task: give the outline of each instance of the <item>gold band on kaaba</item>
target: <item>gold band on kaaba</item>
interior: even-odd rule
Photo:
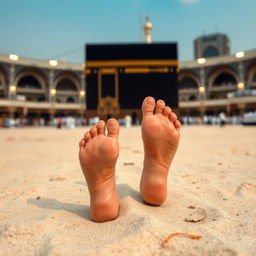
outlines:
[[[151,67],[162,66],[160,67],[167,66],[178,66],[178,61],[176,60],[116,60],[114,61],[88,61],[85,63],[86,69],[89,68],[111,67],[148,67],[153,66]]]
[[[119,118],[127,114],[132,115],[140,112],[141,103],[146,96],[150,95],[158,99],[163,99],[171,107],[176,108],[178,103],[177,97],[177,72],[178,68],[177,51],[177,47],[176,43],[161,43],[157,44],[95,44],[86,46],[86,58],[84,74],[86,78],[87,94],[87,110],[90,115],[94,113],[104,119],[112,116]]]

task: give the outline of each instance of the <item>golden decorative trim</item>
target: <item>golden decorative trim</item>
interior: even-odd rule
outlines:
[[[99,103],[102,97],[102,77],[101,70],[99,70],[98,75],[98,101]]]
[[[120,106],[117,99],[112,97],[106,96],[108,97],[102,98],[101,98],[98,104],[97,109],[97,114],[100,115],[109,115],[107,114],[115,115],[119,114],[120,108]]]
[[[85,63],[85,67],[87,68],[98,67],[118,67],[137,66],[161,66],[178,66],[178,61],[176,60],[115,60],[117,61],[111,60],[113,61],[88,61]]]
[[[99,68],[98,71],[98,107],[97,107],[99,116],[100,115],[103,114],[118,114],[119,112],[120,106],[118,102],[119,100],[119,84],[118,71],[116,68],[110,69]],[[102,75],[104,75],[105,74],[112,74],[115,76],[114,77],[115,97],[110,97],[108,96],[104,98],[102,96]]]
[[[124,72],[127,73],[149,73],[150,71],[150,69],[148,68],[125,68]]]
[[[102,69],[101,70],[102,74],[115,74],[115,70],[117,69],[111,68],[104,68]]]
[[[168,68],[166,67],[162,68],[152,68],[151,67],[150,72],[161,73],[166,73],[170,72]],[[172,70],[171,71],[172,73]]]
[[[169,71],[168,67],[163,67],[165,68],[125,68],[125,73],[168,73]]]
[[[118,103],[119,101],[119,76],[118,71],[119,70],[115,69],[115,98]]]

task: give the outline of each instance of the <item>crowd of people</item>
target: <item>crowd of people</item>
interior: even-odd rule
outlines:
[[[52,126],[60,129],[61,128],[72,129],[76,127],[86,126],[87,125],[92,126],[96,124],[101,119],[97,116],[88,119],[79,117],[69,116],[59,116],[50,121],[48,119],[40,118],[23,118],[25,119],[17,118],[10,118],[6,117],[2,118],[0,116],[0,127],[12,128],[19,127],[37,127]],[[229,124],[233,125],[246,124],[256,124],[256,110],[254,111],[247,112],[242,115],[237,115],[227,116],[224,112],[220,112],[217,116],[215,115],[194,116],[181,116],[180,118],[182,125],[220,125]],[[128,115],[123,118],[118,120],[120,125],[123,126],[129,127],[133,125],[138,125],[141,123],[136,118],[135,123],[131,116]]]
[[[198,125],[202,124],[207,125],[218,125],[222,126],[226,124],[235,125],[243,124],[247,124],[251,123],[252,124],[256,123],[256,111],[249,111],[251,112],[247,112],[242,115],[226,115],[225,112],[221,112],[217,115],[204,115],[203,117],[195,116],[185,116],[181,117],[181,121],[183,125]]]
[[[10,118],[8,117],[0,118],[0,127],[10,128],[21,127],[39,127],[52,126],[58,128],[64,128],[71,129],[73,128],[87,125],[87,122],[85,118],[69,116],[65,116],[67,117],[56,117],[51,121],[47,119],[40,117],[42,118],[22,118],[24,119],[18,118]]]

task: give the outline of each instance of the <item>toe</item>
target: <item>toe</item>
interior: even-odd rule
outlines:
[[[86,143],[84,139],[85,138],[81,139],[79,143],[79,147],[80,149],[84,147]]]
[[[117,137],[119,133],[119,125],[116,119],[112,118],[107,121],[107,126],[108,136],[111,137]]]
[[[96,136],[97,134],[97,128],[98,127],[95,126],[91,127],[90,132],[92,138]]]
[[[170,115],[172,111],[170,107],[168,106],[166,106],[163,111],[163,115],[166,117],[170,117],[168,116]]]
[[[84,138],[87,144],[91,139],[91,135],[90,132],[86,132],[84,136]]]
[[[158,113],[162,114],[165,107],[165,102],[162,100],[158,100],[156,104],[156,113]]]
[[[97,125],[97,130],[98,134],[105,134],[105,127],[106,129],[105,122],[102,120],[100,120]]]
[[[142,111],[144,116],[149,115],[153,115],[153,113],[155,106],[155,100],[154,98],[149,96],[150,97],[146,97],[143,102],[142,107]]]
[[[177,119],[177,115],[173,112],[169,115],[169,120],[174,123]]]
[[[176,129],[180,129],[181,128],[181,124],[179,120],[176,120],[174,123],[174,125]]]

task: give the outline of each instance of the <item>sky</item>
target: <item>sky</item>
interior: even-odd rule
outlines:
[[[217,32],[227,34],[231,42],[231,53],[256,48],[256,0],[107,0],[0,0],[0,53],[15,54],[30,58],[63,60],[82,63],[84,59],[84,47],[86,43],[127,42],[144,42],[144,35],[142,27],[148,14],[153,25],[152,36],[153,42],[178,42],[179,57],[181,61],[194,59],[193,46],[193,41],[196,37]]]

